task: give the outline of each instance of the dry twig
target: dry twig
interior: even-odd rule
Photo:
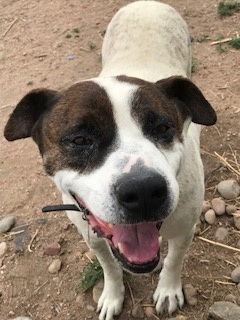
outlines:
[[[132,290],[128,281],[126,281],[130,294],[133,306],[134,308],[135,305],[135,301]]]
[[[3,32],[2,39],[3,39],[11,29],[13,26],[18,20],[18,18],[15,18],[14,20],[9,26],[4,33]]]
[[[230,37],[228,38],[227,38],[215,41],[209,44],[212,45],[210,46],[215,45],[225,43],[230,41],[234,38]]]
[[[227,249],[237,252],[240,252],[240,249],[230,246],[217,242],[211,240],[198,236],[198,240],[199,239],[203,241],[214,245],[217,246]]]
[[[33,249],[32,251],[31,246],[33,242],[40,230],[40,228],[38,228],[31,239],[29,244],[28,245],[28,250],[29,252],[33,252]]]

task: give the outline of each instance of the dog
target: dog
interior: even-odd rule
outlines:
[[[153,297],[158,315],[166,309],[170,315],[185,303],[182,291],[181,272],[184,255],[192,240],[194,225],[200,213],[204,196],[204,176],[199,147],[199,138],[202,125],[212,126],[216,121],[216,113],[199,89],[189,80],[191,73],[191,57],[190,38],[187,26],[182,17],[169,5],[153,1],[138,1],[129,4],[118,11],[109,24],[104,38],[102,52],[102,70],[98,77],[78,82],[63,91],[44,89],[31,90],[17,105],[6,124],[4,135],[8,141],[30,137],[35,141],[42,156],[45,170],[55,183],[62,194],[63,203],[76,205],[84,214],[74,211],[67,211],[67,215],[83,236],[89,247],[93,249],[104,271],[104,288],[98,303],[99,320],[110,320],[121,312],[124,298],[123,270],[139,274],[150,273],[160,266],[160,235],[168,241],[168,253],[163,263],[158,284]]]

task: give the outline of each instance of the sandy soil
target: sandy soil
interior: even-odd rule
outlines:
[[[11,214],[16,217],[18,226],[27,224],[26,240],[28,244],[33,235],[38,232],[31,246],[33,253],[26,248],[22,253],[16,253],[16,235],[0,235],[0,241],[7,241],[9,248],[7,254],[0,264],[0,319],[4,320],[19,315],[30,315],[33,320],[48,319],[70,320],[97,319],[95,312],[86,310],[86,304],[95,306],[90,292],[77,297],[75,289],[87,260],[84,253],[87,249],[81,238],[62,212],[45,216],[40,210],[44,205],[59,202],[60,198],[55,188],[43,171],[39,154],[35,145],[30,139],[9,143],[0,134],[0,217]],[[101,68],[101,53],[102,36],[110,19],[117,10],[130,1],[118,0],[114,1],[108,0],[96,1],[60,0],[0,0],[0,132],[2,132],[9,115],[15,105],[23,95],[33,88],[44,87],[61,89],[76,81],[97,75]],[[224,53],[220,53],[215,46],[209,44],[221,34],[226,37],[235,35],[236,31],[240,31],[240,13],[221,20],[217,15],[217,1],[166,0],[177,9],[188,23],[193,39],[193,55],[197,62],[196,71],[193,75],[193,80],[201,89],[217,111],[219,120],[216,126],[204,130],[202,141],[202,153],[207,177],[206,198],[210,199],[214,197],[216,184],[223,178],[237,177],[226,169],[213,171],[219,165],[219,161],[214,155],[214,151],[225,155],[228,159],[233,160],[233,151],[240,155],[240,128],[239,124],[240,114],[239,98],[240,94],[240,55],[238,51],[230,48]],[[208,308],[215,301],[224,299],[228,292],[240,297],[236,286],[220,284],[215,280],[226,282],[234,266],[240,264],[240,255],[231,251],[208,245],[196,237],[186,258],[183,275],[183,283],[192,283],[198,289],[198,305],[193,307],[187,306],[180,312],[190,320],[207,319]],[[157,282],[157,275],[143,277],[127,277],[135,300],[141,303],[152,303],[151,297]],[[46,245],[55,241],[61,242],[61,258],[63,265],[58,275],[50,275],[46,269],[53,258],[43,254]],[[214,240],[214,232],[218,226],[226,226],[229,230],[228,245],[236,246],[239,236],[234,229],[232,218],[224,216],[218,219],[218,222],[204,233],[204,237]],[[127,288],[124,310],[119,319],[131,319],[132,301]],[[208,40],[196,42],[204,34],[208,34]],[[208,225],[202,224],[202,230],[206,229]]]

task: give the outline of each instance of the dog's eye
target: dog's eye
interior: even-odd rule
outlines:
[[[91,146],[93,144],[93,140],[91,138],[82,136],[77,136],[79,137],[75,137],[71,142],[76,145],[79,146]]]

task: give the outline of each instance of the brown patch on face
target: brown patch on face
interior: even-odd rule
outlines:
[[[134,84],[139,86],[139,88],[136,92],[132,101],[132,117],[141,125],[144,135],[146,136],[155,143],[162,143],[165,145],[170,145],[176,135],[179,141],[182,141],[182,133],[184,121],[186,120],[187,115],[183,108],[175,101],[168,98],[159,88],[156,84],[136,78],[124,76],[119,76],[117,80]]]
[[[32,135],[39,147],[40,152],[44,157],[44,165],[46,170],[49,175],[53,175],[56,171],[63,169],[74,169],[80,172],[85,172],[97,167],[100,165],[113,145],[116,137],[116,127],[113,116],[112,105],[104,89],[95,83],[90,81],[86,81],[74,85],[65,91],[61,93],[59,101],[39,122],[35,127]]]

